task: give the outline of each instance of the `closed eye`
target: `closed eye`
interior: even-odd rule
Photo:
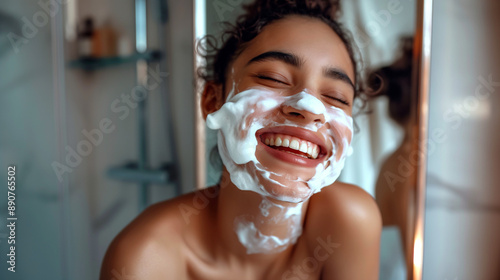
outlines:
[[[255,75],[256,77],[260,79],[267,80],[282,84],[287,85],[288,85],[288,83],[271,77],[263,75]]]
[[[342,98],[332,96],[328,95],[326,95],[324,96],[330,99],[341,103],[347,106],[351,105],[349,103],[349,102]]]

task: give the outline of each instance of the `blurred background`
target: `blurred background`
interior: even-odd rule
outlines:
[[[0,56],[0,158],[2,170],[12,163],[17,167],[17,246],[16,273],[7,272],[7,238],[0,239],[2,269],[0,279],[97,279],[102,259],[110,242],[145,206],[194,189],[194,93],[193,70],[193,4],[188,1],[156,1],[53,1],[2,1],[0,12],[1,47]],[[7,187],[0,194],[2,228],[0,234],[6,235]],[[116,279],[125,279],[120,267]],[[2,172],[0,180],[6,182],[7,172]]]
[[[242,12],[241,5],[252,1],[235,0],[155,1],[0,0],[0,183],[0,238],[0,279],[97,279],[104,254],[111,240],[147,206],[217,182],[219,172],[209,161],[209,152],[215,144],[214,135],[205,129],[197,114],[195,65],[200,62],[195,54],[195,40],[207,34],[219,35],[223,21],[233,21]],[[431,2],[432,42],[429,49],[422,50],[419,6],[424,0],[354,0],[342,2],[339,18],[353,34],[364,60],[366,73],[377,73],[386,81],[380,93],[368,102],[366,112],[356,116],[358,130],[353,141],[355,154],[347,161],[341,180],[361,186],[378,201],[384,220],[380,280],[412,279],[414,229],[417,204],[425,202],[425,232],[423,242],[423,264],[416,263],[417,269],[422,269],[423,279],[462,280],[500,280],[500,167],[500,111],[496,109],[500,102],[500,22],[498,18],[500,3],[496,0],[435,0]],[[7,169],[8,165],[16,165],[16,273],[9,272],[8,222]],[[429,78],[428,103],[421,103],[422,76]],[[429,52],[430,71],[421,71],[420,54]],[[115,279],[134,279],[122,268],[116,268]],[[418,172],[425,174],[421,179],[425,188],[417,188]],[[428,127],[418,119],[421,115],[428,116]],[[425,154],[418,154],[422,145],[428,146]],[[425,201],[418,199],[417,193],[425,193]],[[424,139],[420,138],[422,129],[428,133]]]

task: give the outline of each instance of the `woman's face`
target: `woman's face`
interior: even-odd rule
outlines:
[[[252,190],[276,199],[294,202],[304,201],[317,191],[336,180],[343,166],[344,159],[348,155],[352,136],[352,107],[354,96],[354,81],[355,75],[350,57],[342,41],[330,27],[319,20],[298,16],[290,16],[267,25],[259,35],[251,41],[233,63],[228,72],[225,86],[227,99],[223,107],[207,119],[207,124],[213,128],[222,130],[219,136],[219,151],[234,184],[241,189]]]

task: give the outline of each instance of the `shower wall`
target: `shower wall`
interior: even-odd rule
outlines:
[[[28,41],[23,41],[14,49],[6,37],[8,31],[14,34],[21,34],[21,17],[29,18],[40,9],[28,1],[10,1],[9,5],[2,1],[0,10],[3,24],[8,17],[14,21],[5,32],[2,27],[2,46],[0,57],[0,179],[2,183],[0,190],[0,261],[2,265],[0,272],[0,279],[25,279],[36,278],[36,275],[51,275],[56,279],[62,279],[62,250],[61,219],[59,203],[59,183],[52,170],[50,163],[58,158],[58,127],[64,123],[64,119],[55,119],[55,111],[57,104],[54,94],[52,63],[51,34],[50,23],[38,29]],[[13,244],[7,244],[8,229],[5,225],[7,214],[7,171],[7,165],[16,165],[16,217],[16,273],[7,271],[7,249]]]
[[[138,213],[138,184],[112,180],[105,175],[108,168],[124,164],[138,159],[137,139],[138,135],[136,112],[131,106],[129,115],[123,118],[111,109],[111,104],[130,92],[136,85],[135,63],[125,64],[89,72],[67,67],[67,63],[76,57],[76,43],[64,37],[64,51],[56,50],[53,43],[56,36],[66,35],[52,31],[51,22],[61,14],[68,21],[67,5],[59,5],[55,16],[48,15],[38,1],[1,1],[0,16],[8,15],[18,24],[18,30],[8,27],[7,32],[23,34],[24,17],[31,22],[44,13],[47,20],[25,44],[20,44],[17,53],[8,40],[1,38],[0,69],[0,165],[0,181],[6,182],[7,164],[17,165],[17,195],[19,223],[17,229],[17,270],[15,274],[0,270],[0,279],[97,279],[102,259],[109,243]],[[154,168],[171,159],[177,153],[181,187],[186,192],[194,189],[194,115],[192,23],[192,1],[169,1],[170,15],[169,23],[163,27],[156,22],[157,11],[154,1],[148,1],[148,45],[162,51],[169,67],[159,74],[170,95],[171,106],[165,103],[159,88],[149,93],[147,101],[148,113],[149,163]],[[133,43],[135,34],[134,13],[134,1],[87,1],[75,1],[77,19],[92,15],[98,24],[109,23],[118,34],[127,34]],[[95,131],[106,118],[112,121],[112,131],[105,133],[101,142],[59,179],[53,167],[54,161],[67,165],[67,158],[86,139],[85,132]],[[150,203],[174,197],[173,185],[151,185]],[[172,151],[166,124],[166,112],[171,107],[177,149]],[[6,229],[0,228],[0,261],[6,264]],[[4,222],[7,208],[6,190],[2,189],[0,195],[0,219]],[[54,77],[62,78],[54,69],[55,58],[62,59],[63,80],[59,84]],[[161,48],[159,36],[166,36],[166,48]],[[58,96],[55,92],[59,85],[63,86]],[[152,70],[156,71],[156,64],[151,64]],[[122,268],[116,268],[119,277]]]
[[[425,220],[423,278],[427,280],[442,279],[466,279],[487,280],[500,279],[500,238],[500,189],[498,185],[500,178],[500,112],[497,108],[500,104],[500,77],[499,30],[500,22],[497,15],[500,10],[500,3],[495,0],[472,1],[458,0],[434,0],[430,92],[429,145],[427,175],[427,198]]]

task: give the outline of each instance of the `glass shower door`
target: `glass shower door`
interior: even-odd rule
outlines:
[[[66,263],[65,246],[67,239],[65,228],[64,196],[68,185],[67,180],[59,180],[53,169],[53,162],[60,161],[60,152],[65,140],[64,93],[61,89],[54,47],[54,35],[50,12],[31,1],[2,1],[0,12],[0,167],[0,193],[0,260],[3,264],[0,273],[0,279],[68,279],[65,271]],[[15,166],[15,186],[9,194],[7,186],[7,171],[9,166]]]

